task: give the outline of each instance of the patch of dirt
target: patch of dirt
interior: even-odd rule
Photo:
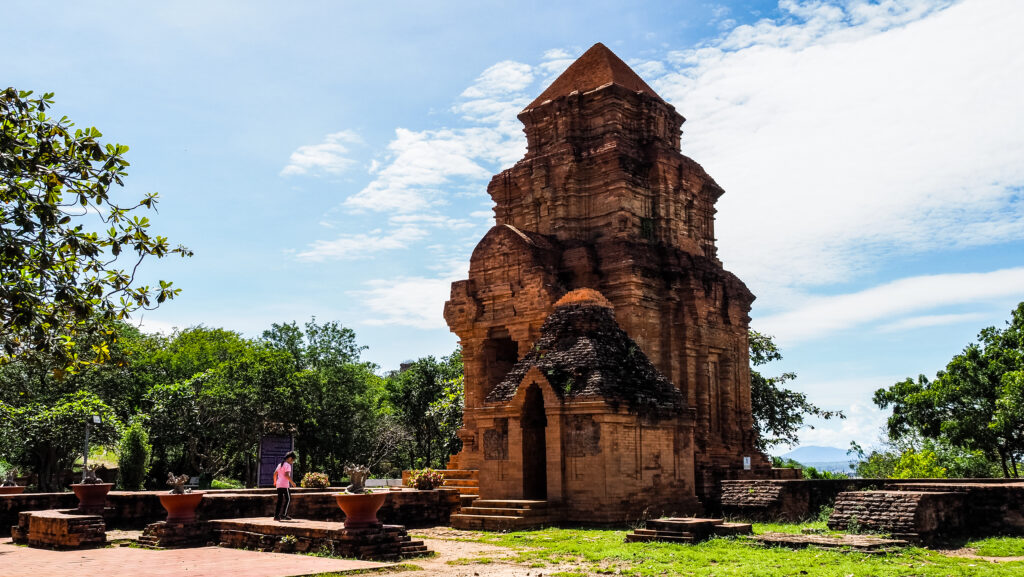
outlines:
[[[122,530],[112,529],[106,531],[106,537],[108,544],[116,542],[127,541],[137,541],[142,535],[142,530]]]
[[[1024,556],[1014,556],[998,557],[978,555],[974,549],[968,548],[960,548],[958,549],[936,550],[936,552],[946,556],[973,559],[983,560],[995,563],[1002,563],[1018,561],[1024,561]]]
[[[516,549],[496,545],[473,542],[467,539],[478,539],[486,533],[459,530],[446,527],[409,530],[412,539],[422,539],[429,549],[437,554],[435,557],[411,559],[405,562],[421,567],[423,571],[407,572],[409,577],[544,577],[554,572],[570,570],[581,571],[577,567],[547,565],[541,568],[531,566],[530,562],[520,564],[512,560],[516,555]],[[447,563],[458,560],[458,564]],[[481,562],[473,562],[477,558]]]

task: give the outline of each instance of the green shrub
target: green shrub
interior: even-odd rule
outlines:
[[[119,445],[119,452],[118,462],[120,475],[119,480],[122,489],[133,491],[142,489],[150,467],[150,459],[152,447],[149,441],[149,437],[140,417],[135,417],[123,432]]]
[[[430,490],[435,489],[443,484],[444,480],[444,476],[441,472],[428,468],[424,469],[411,471],[408,484],[413,487],[420,490]]]
[[[232,479],[213,479],[210,484],[210,489],[239,489],[245,487],[243,482]]]
[[[301,480],[300,486],[304,488],[319,488],[324,489],[329,487],[329,479],[327,474],[318,472],[307,472]]]

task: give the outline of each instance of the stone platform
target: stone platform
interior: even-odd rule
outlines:
[[[728,523],[721,519],[697,518],[664,518],[647,521],[645,529],[637,529],[626,535],[626,542],[664,541],[682,543],[692,543],[718,536],[746,535],[752,533],[752,526],[747,523]]]
[[[389,561],[395,561],[429,554],[428,549],[422,541],[413,541],[408,535],[403,525],[384,525],[374,528],[346,529],[342,523],[294,519],[296,520],[280,522],[267,517],[214,520],[206,522],[213,539],[221,546],[279,552],[311,552],[326,551],[334,556]],[[282,539],[287,536],[294,537],[294,541],[289,543],[290,539]]]
[[[791,534],[770,532],[752,537],[752,539],[764,545],[794,548],[800,548],[811,546],[827,549],[844,549],[849,548],[863,552],[878,553],[887,553],[898,547],[903,547],[908,545],[907,541],[899,539],[892,539],[860,535],[825,536],[821,535]]]
[[[102,515],[80,514],[73,510],[64,510],[27,511],[19,514],[18,523],[10,529],[14,543],[44,548],[61,549],[74,549],[106,546],[106,526]]]

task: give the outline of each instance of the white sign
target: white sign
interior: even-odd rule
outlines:
[[[743,469],[746,470],[751,470],[751,457],[749,456],[744,456],[743,459]]]

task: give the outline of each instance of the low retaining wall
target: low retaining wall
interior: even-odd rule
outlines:
[[[460,508],[459,493],[454,489],[441,488],[433,491],[402,490],[388,492],[388,497],[377,516],[382,522],[417,527],[447,525],[451,514]],[[276,502],[276,492],[272,489],[254,489],[250,490],[207,490],[197,512],[197,518],[206,520],[215,519],[273,516]],[[115,491],[108,494],[106,511],[104,517],[108,526],[120,528],[140,528],[165,518],[166,513],[159,502],[159,492],[125,492]],[[7,536],[12,525],[17,524],[19,512],[55,509],[68,509],[77,506],[78,502],[73,493],[36,493],[0,497],[0,536]],[[345,519],[332,494],[342,490],[333,488],[324,490],[312,489],[293,489],[290,515],[297,518],[330,521],[341,521]]]
[[[962,533],[969,517],[966,505],[967,494],[954,492],[881,490],[875,491],[841,492],[835,503],[835,508],[828,521],[828,528],[853,532],[890,533],[894,537],[915,542],[929,542],[958,535]]]
[[[799,479],[795,480],[745,480],[723,481],[721,508],[724,516],[754,520],[775,520],[800,521],[817,514],[822,507],[834,505],[838,494],[849,491],[882,490],[916,490],[951,491],[950,486],[1004,488],[1020,484],[1018,479],[964,479],[960,480],[940,479],[861,479],[813,480]],[[1020,514],[1024,524],[1024,513]]]

